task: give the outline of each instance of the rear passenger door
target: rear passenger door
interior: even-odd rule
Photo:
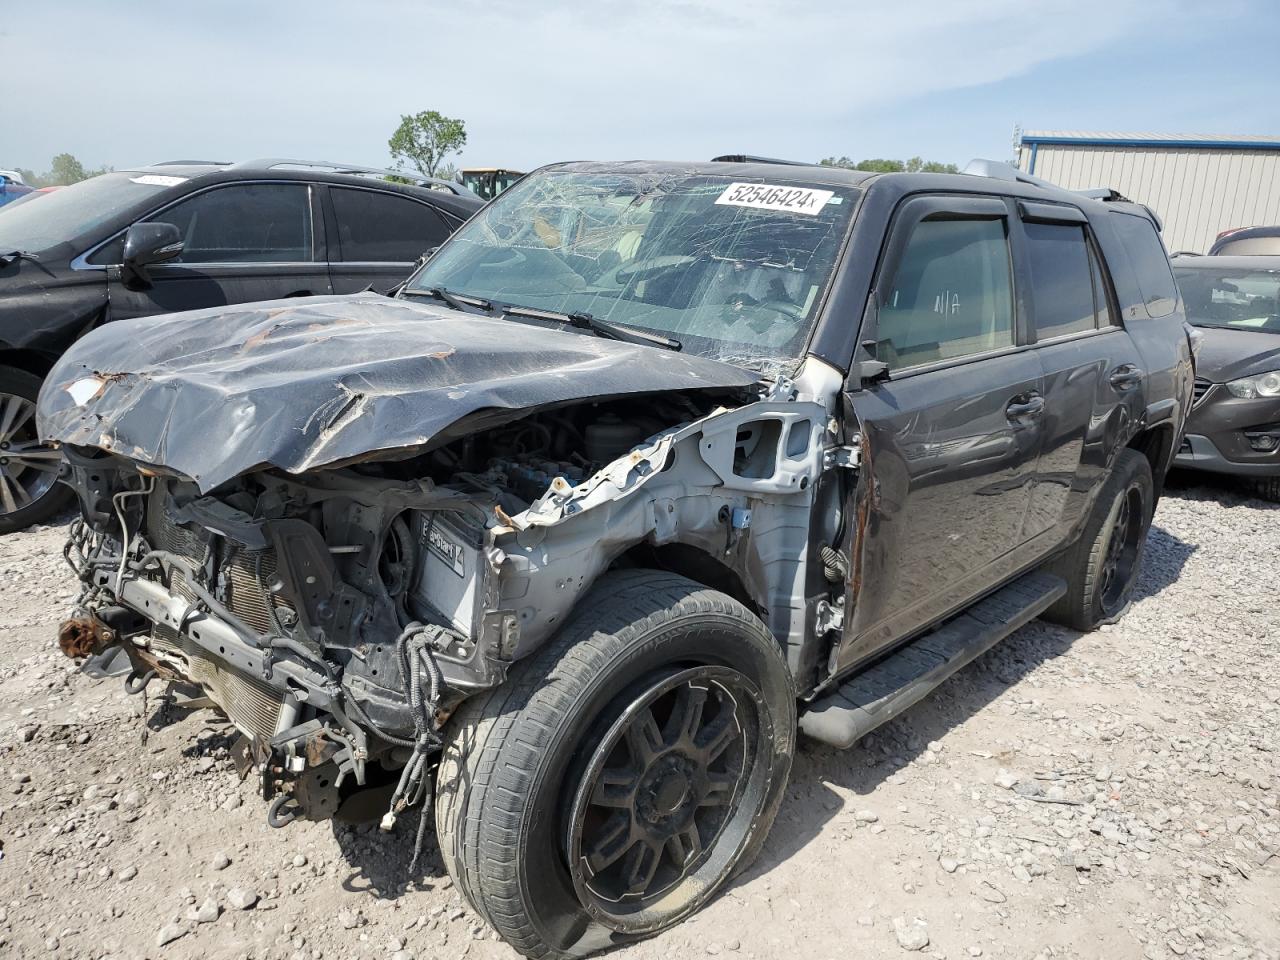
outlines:
[[[149,267],[150,284],[123,284],[118,270],[110,273],[110,307],[112,319],[198,309],[249,302],[330,293],[329,279],[310,185],[296,182],[261,182],[221,185],[190,195],[145,217],[145,221],[175,224],[183,238],[184,248],[177,258]]]
[[[1022,347],[1026,335],[1014,283],[1010,204],[995,197],[926,196],[904,201],[894,217],[862,335],[873,340],[876,357],[888,365],[888,379],[848,393],[862,436],[862,482],[872,484],[854,565],[860,585],[847,621],[837,669],[842,669],[945,616],[1016,571],[1033,476],[1041,444],[1042,378],[1039,361]]]
[[[1091,496],[1105,476],[1108,453],[1132,416],[1141,416],[1143,371],[1136,348],[1119,324],[1110,282],[1084,213],[1071,205],[1019,201],[1014,245],[1026,283],[1033,349],[1044,376],[1043,448],[1031,487],[1023,539],[1051,551],[1088,512]]]
[[[328,187],[331,230],[330,243],[330,275],[335,293],[352,293],[371,288],[384,294],[409,276],[418,258],[448,239],[452,229],[442,215],[427,203],[402,195],[372,189],[332,186]]]

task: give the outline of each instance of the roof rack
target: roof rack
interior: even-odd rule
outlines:
[[[986,159],[973,159],[962,170],[963,174],[985,177],[1013,182],[1019,182],[1047,188],[1060,189],[1049,182],[1031,175],[1008,163]]]
[[[231,165],[231,169],[268,169],[287,168],[324,170],[332,173],[361,176],[394,177],[419,185],[447,191],[462,197],[471,193],[464,185],[443,179],[424,176],[411,172],[324,161],[316,161],[285,158],[263,158],[239,162]]]
[[[230,161],[192,160],[171,160],[154,163],[149,165],[153,167],[174,166],[230,166]]]
[[[982,176],[1014,182],[1019,182],[1068,193],[1105,202],[1130,203],[1142,208],[1151,220],[1158,232],[1163,232],[1163,222],[1151,207],[1146,204],[1131,200],[1112,188],[1107,187],[1070,190],[1031,175],[1007,163],[983,159],[974,159],[967,164],[962,173],[969,175]]]
[[[1117,191],[1108,187],[1069,190],[1027,173],[1008,163],[984,159],[972,159],[962,171],[963,174],[981,176],[1013,182],[1018,182],[1054,190],[1060,190],[1093,199],[1114,202],[1131,202]]]
[[[712,158],[712,162],[741,163],[757,163],[804,166],[812,165],[804,162],[745,154],[727,154]]]

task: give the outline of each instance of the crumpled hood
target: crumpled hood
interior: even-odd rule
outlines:
[[[1218,383],[1273,370],[1280,369],[1280,333],[1247,330],[1197,327],[1203,338],[1197,357],[1196,368],[1197,375]]]
[[[748,386],[760,380],[754,372],[718,361],[571,332],[440,309],[372,294],[259,303],[114,322],[82,338],[65,354],[44,382],[36,418],[42,439],[103,449],[192,478],[203,492],[239,475],[270,464],[292,473],[359,460],[404,456],[435,438],[466,432],[465,417],[473,429],[513,419],[537,407],[573,400],[687,389],[728,389]]]

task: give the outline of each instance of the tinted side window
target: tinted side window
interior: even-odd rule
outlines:
[[[959,357],[1009,346],[1014,343],[1010,259],[1004,219],[968,220],[924,220],[915,225],[890,283],[881,286],[881,301],[878,313],[878,357],[895,369]]]
[[[1032,297],[1037,338],[1042,340],[1093,329],[1095,325],[1094,283],[1091,273],[1090,253],[1083,227],[1077,224],[1063,224],[1028,222],[1024,224],[1032,283]]]
[[[441,217],[427,205],[408,198],[366,190],[330,187],[338,225],[341,260],[347,262],[413,262],[430,248],[437,246],[448,237],[449,232]]]
[[[313,230],[308,187],[302,184],[241,184],[217,188],[186,199],[148,219],[176,224],[184,240],[184,251],[173,263],[304,262],[313,260]]]
[[[1136,281],[1144,299],[1149,317],[1166,316],[1175,309],[1178,294],[1165,249],[1151,221],[1143,217],[1116,212],[1111,220],[1134,268]]]

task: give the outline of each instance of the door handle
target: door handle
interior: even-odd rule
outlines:
[[[1113,371],[1110,376],[1109,381],[1112,387],[1119,391],[1125,391],[1133,389],[1141,384],[1145,375],[1143,371],[1132,364],[1124,364]]]
[[[1006,408],[1007,418],[1012,421],[1017,421],[1037,418],[1043,413],[1046,404],[1044,398],[1036,394],[1021,395],[1012,399]]]

